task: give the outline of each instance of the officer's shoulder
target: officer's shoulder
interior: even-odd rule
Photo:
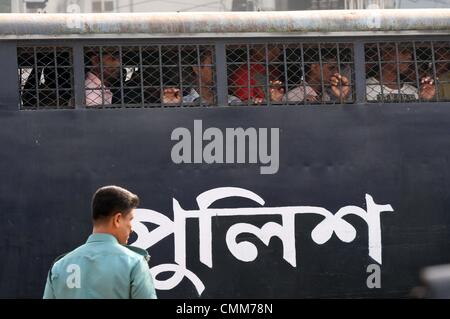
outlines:
[[[71,252],[67,252],[65,253],[64,253],[58,256],[53,260],[51,268],[52,267],[57,263],[57,262],[63,258],[68,254]]]
[[[68,253],[64,253],[56,257],[53,261],[50,267],[48,274],[49,278],[53,277],[52,276],[52,274],[57,273],[59,272],[59,268],[58,264],[59,264],[58,262],[62,260],[65,256],[66,256],[71,252],[66,252]]]
[[[148,261],[150,257],[147,251],[144,249],[138,247],[127,245],[122,245],[130,254],[140,259],[141,258],[143,257],[146,261]]]
[[[64,263],[64,261],[68,261],[67,260],[80,255],[84,255],[85,249],[86,249],[86,245],[84,244],[72,250],[62,254],[55,258],[52,264],[52,267],[59,264]]]

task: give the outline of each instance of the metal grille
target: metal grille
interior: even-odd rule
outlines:
[[[423,42],[371,43],[365,45],[366,65],[366,98],[368,102],[395,103],[446,101],[450,100],[450,48],[448,42],[436,42],[427,41]]]
[[[229,104],[248,105],[266,104],[270,105],[301,104],[317,104],[354,103],[354,78],[353,45],[345,43],[324,43],[304,44],[300,43],[290,44],[265,44],[228,45],[226,50],[227,60]]]
[[[72,52],[71,48],[57,47],[18,47],[18,71],[20,94],[21,98],[20,103],[20,109],[39,109],[70,108],[74,108],[74,99],[72,61]]]
[[[394,41],[390,42],[373,42],[364,44],[365,56],[365,69],[362,54],[358,56],[359,69],[355,71],[353,43],[330,42],[319,42],[247,43],[219,45],[220,58],[217,65],[215,45],[193,45],[171,44],[86,46],[76,61],[84,64],[84,70],[74,70],[73,57],[72,48],[53,46],[19,46],[17,51],[20,98],[20,109],[62,109],[75,107],[75,92],[79,102],[89,108],[209,106],[218,105],[218,92],[226,105],[279,105],[350,104],[356,101],[355,72],[361,80],[358,87],[358,98],[373,103],[398,103],[450,101],[450,43],[446,41]],[[216,73],[217,69],[221,71],[219,88]],[[77,88],[74,87],[74,71],[77,75]]]
[[[198,106],[213,105],[217,103],[215,66],[215,57],[213,47],[206,45],[155,45],[151,46],[110,46],[106,47],[98,46],[85,48],[85,103],[87,107],[98,108],[109,107],[152,107],[185,106]]]

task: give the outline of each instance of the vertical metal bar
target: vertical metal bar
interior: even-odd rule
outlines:
[[[383,103],[385,99],[384,96],[384,84],[383,77],[382,64],[382,60],[381,62],[382,57],[379,44],[377,41],[377,50],[379,69],[379,83],[381,94],[381,98]],[[386,63],[384,60],[383,63]]]
[[[203,104],[202,86],[201,79],[201,75],[200,77],[201,71],[201,66],[202,62],[201,59],[201,55],[199,47],[201,46],[197,45],[196,44],[197,62],[197,67],[198,73],[197,71],[198,89],[198,93],[200,97],[199,100],[199,105],[202,106]]]
[[[145,103],[144,95],[144,91],[143,72],[143,65],[142,50],[142,46],[140,45],[138,46],[139,52],[139,61],[140,79],[141,97],[141,106],[144,107]]]
[[[36,53],[37,48],[35,47],[33,47],[34,56],[35,66],[34,64],[35,70],[35,79],[36,103],[36,109],[39,109],[40,104],[39,93],[39,86],[40,78],[37,65],[38,65],[37,52]]]
[[[341,72],[340,63],[340,52],[339,43],[336,43],[336,49],[337,59],[338,73],[341,77],[342,76]],[[339,90],[340,93],[339,98],[339,103],[343,104],[345,103],[344,98],[342,94],[342,83],[338,78]]]
[[[85,84],[85,76],[84,53],[84,49],[80,42],[75,42],[73,46],[73,70],[74,84],[73,91],[75,99],[75,109],[79,109],[84,108],[84,105],[86,105],[87,101],[85,102],[86,91]]]
[[[58,75],[58,71],[57,56],[56,47],[53,47],[54,62],[55,72],[55,77],[56,83],[55,87],[57,98],[57,103],[56,107],[59,108],[60,105],[59,104],[60,97],[59,96],[59,86]]]
[[[158,45],[159,61],[160,79],[160,106],[164,105],[165,104],[163,98],[164,93],[163,90],[163,78],[162,61],[162,50],[161,45]]]
[[[282,101],[280,102],[283,104],[290,104],[287,102],[289,102],[287,98],[288,90],[288,75],[287,70],[288,66],[287,59],[286,50],[286,46],[287,45],[283,44],[283,55],[284,73],[284,97]]]
[[[318,43],[319,64],[320,65],[321,85],[322,90],[321,99],[321,104],[324,104],[324,98],[326,93],[325,90],[324,80],[323,71],[322,57],[321,50],[321,43]]]
[[[417,55],[416,50],[416,42],[414,41],[412,42],[413,46],[413,55],[415,68],[416,80],[416,85],[418,92],[418,100],[421,101],[420,92],[420,79],[418,71]]]
[[[228,78],[227,69],[226,50],[224,42],[220,42],[215,44],[215,49],[216,53],[215,54],[216,59],[215,60],[216,64],[215,70],[216,68],[217,84],[217,100],[219,105],[223,106],[228,105]]]
[[[264,44],[265,54],[265,59],[266,81],[265,87],[266,95],[266,104],[270,106],[272,104],[271,101],[270,87],[269,78],[269,68],[268,49],[268,44],[266,43]]]
[[[214,52],[215,52],[212,46],[210,46],[208,50],[210,52],[208,53],[211,57],[211,62],[209,66],[208,66],[211,70],[212,74],[212,78],[211,79],[212,83],[210,83],[208,87],[211,92],[212,92],[213,96],[212,105],[218,105],[217,92],[217,87],[216,82],[217,84],[216,78],[217,74],[216,73],[216,63],[215,56]],[[226,101],[228,104],[228,87],[225,92],[226,97]]]
[[[395,42],[396,56],[397,75],[398,96],[400,97],[400,101],[403,102],[404,102],[403,99],[401,92],[401,85],[400,70],[399,66],[400,62],[400,59],[398,47],[398,42]]]
[[[248,94],[247,92],[248,99],[248,103],[246,104],[250,105],[251,96],[250,85],[251,78],[250,71],[251,73],[250,62],[250,49],[248,44],[246,45],[247,49],[247,80]]]
[[[354,64],[355,79],[354,84],[354,88],[356,96],[356,104],[362,104],[366,102],[366,79],[365,62],[366,64],[365,57],[365,52],[364,43],[361,41],[355,41],[354,44],[354,55],[355,59]],[[350,88],[353,89],[353,84]],[[380,71],[381,74],[381,68]]]
[[[99,53],[100,69],[101,85],[100,90],[101,88],[102,103],[103,108],[105,105],[104,91],[105,91],[104,75],[103,60],[103,48],[101,45],[99,48]]]
[[[437,80],[436,67],[435,63],[436,59],[435,60],[434,42],[430,40],[432,56],[431,54],[432,59],[433,75],[433,83],[435,87],[435,93],[436,101],[438,101],[440,100],[439,93],[439,89]],[[420,91],[420,88],[419,89]]]
[[[302,76],[303,94],[304,95],[303,100],[303,104],[306,105],[307,103],[307,95],[306,82],[306,78],[304,56],[304,48],[303,43],[300,44],[301,54],[301,62]]]
[[[119,48],[119,58],[120,76],[120,84],[121,102],[121,107],[124,107],[124,91],[123,66],[123,58],[122,47],[121,45],[117,48]]]
[[[19,91],[19,96],[22,96],[24,88],[24,85],[22,85],[23,80],[25,72],[23,70],[23,66],[22,68],[19,64],[18,66],[18,72],[19,74],[17,87]],[[18,105],[19,109],[22,107],[23,107],[22,99],[20,97]],[[0,102],[3,97],[3,95],[1,91],[0,94]],[[5,106],[0,103],[0,107],[5,107]],[[18,50],[16,53],[18,58],[19,55]],[[0,68],[2,67],[0,64]],[[18,65],[18,62],[17,63]]]
[[[4,79],[17,79],[19,66],[18,65],[18,49],[15,42],[8,42],[0,42],[0,68],[2,71],[2,75]],[[14,111],[18,110],[21,104],[21,98],[20,94],[21,90],[21,79],[18,81],[2,81],[0,92],[0,109],[5,110],[9,110]]]
[[[182,72],[182,61],[181,56],[182,52],[181,49],[181,45],[177,45],[178,51],[178,62],[179,76],[179,80],[180,88],[179,86],[181,98],[180,102],[180,106],[182,106],[184,105],[183,100],[183,89]]]

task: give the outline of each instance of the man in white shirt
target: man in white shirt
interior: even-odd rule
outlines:
[[[90,64],[91,66],[85,77],[85,90],[86,106],[89,107],[108,105],[112,104],[113,95],[110,89],[112,83],[117,80],[120,73],[120,62],[119,58],[109,53],[104,53],[101,57],[97,54],[93,54],[90,58]]]
[[[382,59],[383,63],[381,68],[382,82],[381,84],[379,79],[373,77],[366,79],[366,97],[367,101],[391,102],[402,102],[415,101],[419,99],[426,100],[430,100],[434,98],[436,92],[436,88],[431,77],[423,77],[420,81],[420,90],[408,83],[399,83],[398,79],[403,75],[408,73],[411,67],[413,67],[410,61],[413,61],[412,52],[409,50],[399,50],[397,57],[396,50],[391,50],[387,49],[382,50]],[[398,69],[400,74],[396,73]]]
[[[319,56],[319,51],[314,48],[309,48],[304,53],[304,60],[306,60],[304,66],[305,74],[302,76],[303,80],[301,84],[291,89],[285,94],[281,94],[284,90],[280,83],[273,82],[270,89],[272,97],[272,101],[279,102],[304,102],[302,101],[322,103],[321,102],[343,103],[351,99],[351,86],[349,78],[351,73],[350,67],[338,65],[338,61],[337,57],[338,51],[334,48],[328,48],[322,49]]]

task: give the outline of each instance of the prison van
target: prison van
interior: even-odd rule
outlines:
[[[420,273],[425,267],[450,263],[450,10],[358,10],[354,11],[199,13],[0,15],[0,159],[0,209],[2,213],[0,249],[2,263],[0,298],[41,298],[48,270],[54,258],[82,244],[91,232],[90,199],[97,187],[119,184],[140,196],[129,244],[149,250],[149,263],[159,298],[332,298],[336,297],[379,298],[408,297],[421,282]]]

